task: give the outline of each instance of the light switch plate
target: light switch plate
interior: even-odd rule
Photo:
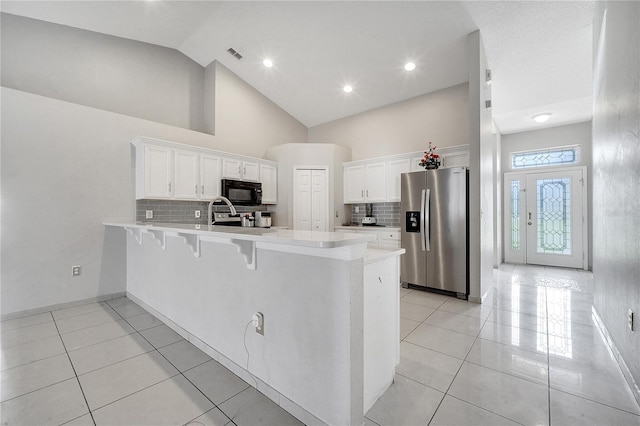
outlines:
[[[146,210],[146,219],[152,219],[153,217],[153,210]]]

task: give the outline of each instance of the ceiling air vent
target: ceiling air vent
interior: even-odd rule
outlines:
[[[229,48],[228,50],[227,48],[227,52],[232,55],[232,56],[238,60],[244,59],[243,58],[243,57],[239,52],[232,48]]]

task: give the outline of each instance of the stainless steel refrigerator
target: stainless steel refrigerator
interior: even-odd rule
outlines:
[[[401,280],[404,286],[418,286],[446,292],[466,300],[469,292],[468,286],[468,170],[463,167],[453,167],[436,170],[428,170],[401,174],[401,246],[407,251],[401,258]]]

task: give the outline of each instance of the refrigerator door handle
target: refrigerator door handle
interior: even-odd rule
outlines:
[[[422,251],[426,251],[427,249],[426,245],[425,230],[425,217],[426,195],[426,190],[422,190],[420,208],[420,237],[421,241]]]
[[[423,205],[424,213],[425,211],[424,228],[425,228],[424,233],[424,240],[425,240],[424,244],[426,247],[426,251],[430,251],[430,189],[426,189],[426,201]]]

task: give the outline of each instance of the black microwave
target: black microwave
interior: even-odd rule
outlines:
[[[262,183],[226,179],[222,179],[222,195],[228,199],[233,205],[250,206],[262,205]]]

